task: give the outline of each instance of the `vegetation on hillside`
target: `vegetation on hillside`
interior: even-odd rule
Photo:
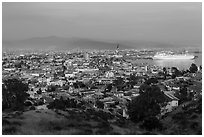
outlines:
[[[28,84],[23,83],[21,80],[14,78],[11,78],[3,80],[2,91],[2,108],[3,110],[8,109],[10,109],[14,111],[17,110],[23,110],[24,108],[24,103],[27,98],[29,95],[26,93],[28,89]]]

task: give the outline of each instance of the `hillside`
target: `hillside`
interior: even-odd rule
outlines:
[[[2,133],[4,134],[30,135],[48,134],[57,135],[64,134],[71,135],[82,135],[93,134],[97,135],[116,134],[142,134],[146,132],[140,129],[133,123],[122,118],[118,118],[114,117],[108,113],[100,112],[95,112],[91,110],[85,113],[78,109],[71,109],[66,111],[54,110],[56,111],[50,110],[33,110],[22,113],[24,114],[19,114],[7,115],[3,114],[3,126]]]
[[[181,105],[175,110],[168,114],[165,118],[161,120],[165,128],[166,129],[162,131],[162,134],[166,134],[181,135],[201,135],[202,133],[202,101],[200,98],[199,100],[187,102]]]
[[[136,135],[151,134],[162,135],[160,134],[169,135],[198,135],[202,134],[202,100],[187,102],[185,104],[181,105],[175,110],[165,116],[161,121],[163,125],[163,130],[158,130],[148,131],[139,127],[140,123],[136,124],[120,116],[113,115],[109,113],[102,111],[96,111],[92,109],[83,110],[78,108],[70,108],[63,111],[54,109],[54,110],[49,109],[47,110],[31,110],[23,112],[17,112],[9,113],[3,112],[2,127],[2,131],[3,135],[49,135],[47,134],[54,135],[116,135],[114,134],[123,135]]]

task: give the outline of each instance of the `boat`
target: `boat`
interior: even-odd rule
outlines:
[[[176,60],[180,59],[181,60],[190,60],[195,58],[195,56],[194,55],[186,54],[174,54],[170,53],[172,54],[166,53],[156,53],[153,57],[154,60]]]

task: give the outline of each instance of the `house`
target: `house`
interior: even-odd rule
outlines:
[[[83,96],[90,97],[93,95],[94,95],[95,91],[96,90],[82,90],[84,91],[80,91]]]
[[[118,92],[114,93],[115,96],[120,97],[124,96],[124,91],[116,91]]]
[[[178,103],[179,99],[172,94],[172,92],[166,91],[164,91],[164,94],[166,99],[165,106],[164,105],[161,109],[161,114],[164,115],[165,113],[173,111],[174,108],[178,107]]]
[[[76,75],[72,74],[65,74],[65,77],[70,78],[70,77],[74,77]]]
[[[104,109],[107,109],[112,107],[115,106],[115,101],[107,101],[102,103],[104,103]]]
[[[114,77],[114,73],[110,71],[107,71],[105,75],[106,78]]]
[[[127,120],[129,117],[128,112],[126,111],[128,111],[126,107],[123,107],[123,112],[122,116],[126,118]]]

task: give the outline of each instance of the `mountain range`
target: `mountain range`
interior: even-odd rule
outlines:
[[[72,37],[74,38],[69,38],[54,36],[51,36],[47,37],[36,37],[27,39],[19,40],[3,40],[2,43],[3,51],[4,49],[15,50],[24,49],[29,50],[27,49],[36,50],[64,50],[83,49],[100,49],[98,50],[104,49],[108,49],[112,50],[116,49],[118,43],[120,49],[135,49],[154,48],[176,48],[177,46],[170,44],[159,42],[148,41],[142,40],[137,40],[125,41],[121,40],[117,41],[109,40],[100,40],[85,38],[80,38]]]

